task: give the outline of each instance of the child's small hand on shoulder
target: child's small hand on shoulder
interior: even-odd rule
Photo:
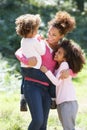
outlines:
[[[42,34],[38,34],[35,36],[39,41],[44,40],[45,40],[45,38]]]
[[[49,70],[45,67],[47,66],[42,65],[40,68],[40,70],[44,73],[45,73]]]

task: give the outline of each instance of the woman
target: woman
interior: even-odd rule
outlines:
[[[51,83],[49,79],[47,78],[45,74],[38,69],[30,68],[31,69],[27,68],[30,70],[26,71],[28,73],[25,75],[24,90],[24,95],[26,100],[28,104],[32,119],[32,120],[28,128],[28,130],[46,130],[47,128],[47,121],[50,108],[51,102],[51,97],[49,93],[49,88]],[[58,42],[68,33],[74,29],[75,25],[75,19],[66,12],[61,11],[57,13],[56,12],[55,18],[54,18],[47,24],[49,25],[48,36],[47,40],[45,42],[46,47],[46,51],[44,55],[40,57],[42,57],[42,65],[46,66],[47,68],[53,72],[55,72],[54,71],[56,67],[56,63],[53,59],[54,53],[57,49],[58,45]],[[16,52],[16,56],[21,62],[28,63],[29,65],[30,60],[29,58],[29,62],[25,57],[23,57],[21,50],[19,50]]]

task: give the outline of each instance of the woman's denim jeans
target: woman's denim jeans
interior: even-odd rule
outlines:
[[[55,90],[55,85],[52,84],[52,83],[45,74],[46,73],[41,72],[41,70],[40,69],[30,68],[25,68],[21,67],[21,72],[24,78],[25,77],[29,77],[34,79],[37,80],[41,81],[46,82],[49,84],[49,92],[51,97],[54,98],[56,97]],[[22,84],[22,86],[23,86],[23,85]]]
[[[26,100],[28,104],[31,115],[32,120],[31,121],[30,126],[29,124],[28,130],[46,130],[47,126],[47,121],[50,108],[51,100],[51,98],[48,91],[48,87],[46,86],[41,85],[41,84],[29,81],[26,81],[25,79],[24,88],[24,93]]]

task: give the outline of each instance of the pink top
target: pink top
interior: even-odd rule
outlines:
[[[41,56],[42,60],[42,65],[46,66],[50,71],[51,69],[51,72],[54,72],[55,71],[56,63],[58,62],[54,61],[53,57],[54,58],[53,54],[54,56],[53,50],[46,45],[46,50],[45,54]]]
[[[62,70],[67,69],[69,69],[69,66],[67,62],[62,62],[60,66],[55,72],[55,76],[53,75],[51,71],[47,71],[46,73],[47,77],[51,80],[54,85],[56,85],[56,103],[58,104],[69,101],[73,101],[76,100],[76,96],[74,86],[72,81],[72,77],[70,76],[67,78],[62,80],[60,79],[59,78],[60,75]]]

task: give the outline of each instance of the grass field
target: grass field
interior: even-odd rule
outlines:
[[[21,77],[20,76],[16,74],[16,76],[12,74],[10,76],[10,74],[6,72],[6,73],[0,76],[0,110],[0,130],[27,130],[28,125],[31,119],[31,117],[29,111],[27,112],[20,112],[20,78],[17,77]],[[76,125],[77,129],[75,130],[87,130],[87,64],[82,71],[78,74],[78,77],[73,80],[74,84],[75,84],[76,88],[77,97],[79,105],[79,109],[76,121]],[[48,130],[62,130],[61,124],[60,123],[58,119],[57,112],[56,110],[50,110],[50,112],[48,122]]]

